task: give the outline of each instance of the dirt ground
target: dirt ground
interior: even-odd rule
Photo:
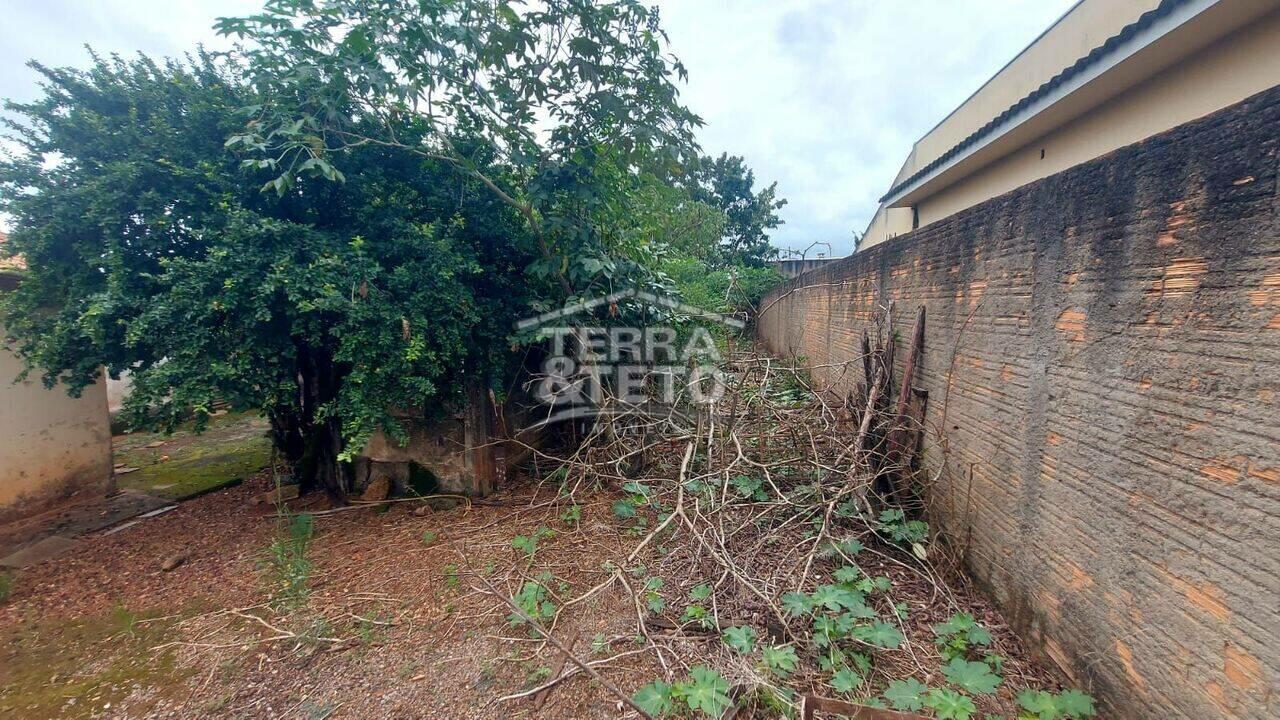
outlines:
[[[26,718],[153,717],[431,718],[495,717],[616,717],[618,704],[574,678],[552,693],[537,712],[530,702],[497,705],[496,698],[547,678],[555,655],[506,620],[509,613],[495,598],[472,590],[463,579],[465,561],[500,587],[521,561],[510,540],[546,521],[542,498],[531,486],[494,495],[485,504],[413,516],[406,504],[394,504],[382,514],[370,509],[319,516],[308,556],[314,559],[310,597],[303,607],[286,614],[266,613],[271,575],[263,566],[278,525],[274,512],[250,501],[269,488],[269,474],[263,472],[247,483],[188,501],[177,509],[110,536],[85,537],[82,552],[18,572],[8,604],[0,605],[0,714]],[[578,589],[610,575],[600,567],[603,558],[625,554],[622,539],[608,522],[608,497],[581,503],[583,517],[548,543],[537,563]],[[595,634],[631,637],[633,622],[621,597],[602,593],[564,613],[555,631],[561,637],[583,636],[577,648],[586,655]],[[653,673],[640,662],[616,664],[609,673],[632,690]],[[278,634],[246,616],[258,615],[304,637],[254,643]],[[182,565],[167,573],[161,569],[167,558],[189,553]],[[339,642],[306,638],[308,631]],[[243,607],[243,616],[221,612]]]
[[[549,465],[541,482],[524,476],[480,502],[455,497],[413,498],[335,508],[318,492],[291,501],[286,512],[262,500],[276,483],[265,447],[261,423],[251,416],[226,416],[201,435],[119,437],[118,458],[139,469],[123,475],[137,492],[179,491],[184,500],[174,509],[82,535],[73,551],[8,575],[8,600],[0,601],[0,717],[91,719],[98,717],[284,717],[288,719],[509,719],[602,719],[640,715],[620,701],[656,679],[673,684],[701,664],[716,670],[730,697],[754,717],[775,717],[790,693],[837,694],[855,702],[883,702],[888,685],[912,679],[937,688],[947,684],[933,626],[966,611],[990,632],[979,667],[998,667],[998,688],[973,693],[972,718],[1017,717],[1019,689],[1058,689],[1052,675],[1029,654],[994,609],[948,565],[945,542],[925,555],[863,524],[855,560],[840,562],[816,552],[828,527],[805,470],[789,459],[770,464],[774,502],[760,480],[739,488],[740,500],[727,501],[729,469],[716,487],[685,475],[695,444],[678,437],[649,446],[648,487],[607,471],[607,461]],[[892,623],[892,642],[880,641],[853,686],[838,690],[831,670],[803,639],[835,601],[852,612],[849,573],[880,588],[856,592]],[[792,381],[742,388],[752,421],[776,436],[768,452],[788,457],[806,445],[793,429],[830,416],[827,409]],[[721,629],[758,631],[761,646],[800,648],[801,666],[789,675],[763,667],[763,650],[734,650]],[[785,588],[813,588],[814,615],[769,616]],[[540,626],[594,671],[583,671],[511,610],[510,597],[540,616]],[[701,621],[686,620],[700,587],[707,606]],[[767,458],[765,443],[744,429],[749,454]],[[833,445],[814,452],[847,458]],[[735,558],[729,567],[708,557]]]
[[[10,599],[0,610],[0,715],[28,718],[160,717],[349,718],[608,718],[626,715],[617,700],[581,673],[555,687],[542,699],[500,699],[536,686],[563,669],[559,653],[507,621],[509,610],[481,588],[471,572],[507,593],[516,594],[522,574],[552,572],[561,604],[611,577],[606,561],[622,562],[638,540],[619,531],[610,509],[614,493],[579,496],[581,519],[566,523],[551,491],[539,492],[531,481],[477,504],[413,515],[409,503],[316,516],[310,598],[294,611],[269,611],[271,573],[264,567],[279,524],[273,510],[251,501],[269,488],[270,476],[265,471],[242,485],[202,496],[114,535],[88,538],[81,553],[20,571]],[[555,635],[586,659],[620,658],[599,668],[604,678],[630,693],[662,672],[652,654],[637,651],[632,597],[616,585],[562,610],[553,622]],[[998,648],[1012,659],[1025,653],[980,597],[964,599],[995,630]],[[542,526],[556,530],[530,560],[510,542]],[[915,626],[930,622],[929,590],[921,587]],[[177,554],[186,561],[167,573],[161,565]],[[1029,662],[1021,672],[1040,674]]]

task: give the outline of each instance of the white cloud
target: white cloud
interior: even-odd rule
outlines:
[[[699,135],[707,153],[743,154],[762,182],[778,181],[780,194],[790,201],[783,214],[787,224],[773,236],[778,246],[802,248],[814,241],[831,242],[839,255],[850,250],[851,232],[863,229],[915,139],[922,135],[1070,6],[1072,0],[927,0],[888,2],[881,0],[657,0],[674,48],[692,74],[682,99],[709,122]],[[102,52],[176,54],[203,43],[219,49],[228,45],[210,29],[215,16],[248,14],[260,7],[260,0],[44,0],[6,3],[0,37],[0,98],[29,100],[38,96],[35,74],[22,64],[33,58],[47,65],[85,65],[84,43]]]
[[[802,249],[815,240],[832,243],[838,255],[849,252],[853,230],[862,231],[876,208],[876,199],[887,189],[914,141],[968,96],[1069,7],[1073,0],[922,0],[915,2],[886,2],[880,0],[658,0],[674,48],[692,74],[683,98],[709,123],[699,135],[706,152],[743,154],[761,181],[778,180],[780,194],[790,201],[782,213],[787,224],[774,234],[775,245]]]

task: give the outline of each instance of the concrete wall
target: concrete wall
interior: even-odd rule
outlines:
[[[925,461],[946,470],[928,492],[935,519],[965,552],[966,563],[1018,628],[1074,682],[1087,687],[1108,706],[1102,718],[1188,719],[1280,717],[1280,449],[1280,197],[1276,180],[1280,156],[1280,87],[1225,110],[1023,187],[791,281],[765,299],[759,337],[776,352],[803,355],[814,365],[857,361],[857,339],[880,305],[895,300],[904,336],[919,305],[929,308],[921,385],[929,390],[929,419],[946,437],[931,433]],[[840,377],[837,367],[817,373],[819,379]]]
[[[123,371],[118,380],[105,376],[107,402],[110,415],[114,418],[120,413],[125,402],[132,392],[132,377],[130,371]]]
[[[22,368],[22,361],[0,346],[0,524],[44,511],[74,496],[105,495],[112,487],[112,458],[110,425],[105,381],[86,388],[79,399],[68,396],[63,388],[47,389],[36,379],[17,384],[12,382]]]
[[[783,278],[790,279],[834,261],[836,258],[815,258],[811,259],[790,259],[773,261],[769,263]]]
[[[1006,126],[901,196],[880,207],[867,228],[864,249],[911,230],[915,206],[921,227],[1025,184],[1213,112],[1280,83],[1280,0],[1199,0],[1207,9],[1127,56],[1099,62],[1100,73],[1028,117],[1009,119]],[[915,145],[894,181],[895,185],[920,170],[1141,15],[1160,3],[1153,1],[1084,0]]]

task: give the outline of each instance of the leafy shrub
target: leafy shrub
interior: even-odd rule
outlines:
[[[853,558],[864,549],[864,545],[856,538],[846,538],[846,539],[827,543],[822,549],[821,556],[825,558],[840,557],[851,559]]]
[[[924,699],[924,705],[932,709],[939,720],[969,720],[978,710],[971,699],[951,689],[943,688],[929,690]]]
[[[992,639],[990,633],[976,621],[972,615],[967,613],[957,613],[944,622],[934,625],[932,629],[936,636],[935,643],[938,647],[944,659],[948,661],[957,658],[966,659],[972,646],[990,646]]]
[[[897,509],[882,511],[879,516],[879,531],[888,536],[892,541],[901,545],[909,545],[917,543],[922,543],[928,539],[929,527],[926,522],[918,520],[906,520],[904,511]]]
[[[692,602],[685,607],[681,619],[682,623],[692,623],[704,628],[710,627],[712,622],[708,611],[702,603],[712,596],[712,588],[706,584],[699,584],[690,590],[689,597]]]
[[[604,634],[598,633],[593,638],[591,644],[591,649],[592,653],[597,655],[605,653],[611,646],[611,644]]]
[[[278,535],[270,545],[266,562],[272,585],[271,602],[277,609],[293,609],[304,603],[310,593],[308,585],[313,565],[307,557],[307,550],[314,531],[314,516],[307,514],[288,516],[283,533]]]
[[[943,667],[943,673],[949,682],[973,694],[991,694],[1001,684],[1002,678],[994,673],[986,663],[969,661],[959,658],[953,658],[948,664]]]
[[[764,502],[768,500],[768,495],[764,488],[764,481],[758,477],[740,475],[732,478],[731,483],[735,490],[741,497],[752,500],[756,502]]]
[[[896,680],[890,683],[884,694],[885,698],[894,709],[905,711],[918,711],[924,707],[924,695],[927,691],[928,687],[914,678],[908,678],[901,680]]]
[[[711,618],[705,606],[696,603],[686,606],[682,614],[681,619],[681,623],[691,623],[703,628],[707,628],[711,626]]]
[[[882,621],[877,621],[870,625],[856,626],[849,633],[850,637],[876,647],[887,649],[897,649],[904,640],[902,633],[895,627]]]
[[[844,668],[837,671],[832,675],[831,681],[831,685],[838,693],[847,694],[851,693],[863,684],[864,678],[851,668]]]
[[[758,306],[762,298],[784,279],[773,268],[755,268],[732,265],[723,269],[713,270],[700,260],[686,257],[668,262],[663,269],[672,280],[682,299],[689,304],[705,310],[724,313],[745,310]]]
[[[626,498],[614,502],[612,506],[612,510],[615,516],[620,519],[630,519],[636,517],[638,511],[634,500],[630,498]]]
[[[658,592],[664,586],[664,581],[659,577],[651,577],[646,580],[644,587],[644,596],[647,607],[655,614],[659,614],[666,608],[665,601]]]
[[[730,687],[728,682],[714,670],[704,666],[695,666],[690,671],[687,680],[672,684],[656,681],[642,687],[633,695],[633,700],[648,713],[656,717],[666,715],[674,710],[677,704],[682,705],[692,712],[699,713],[717,719],[729,708],[732,702],[728,694]]]
[[[800,616],[811,612],[812,608],[808,596],[803,593],[797,592],[787,592],[780,597],[780,601],[783,608],[789,615],[796,616]]]
[[[749,654],[754,648],[758,636],[755,630],[747,625],[740,627],[730,627],[724,630],[722,637],[725,643],[731,648],[737,652],[743,654]]]
[[[538,544],[541,540],[553,538],[556,534],[555,531],[545,526],[540,526],[528,536],[520,535],[513,539],[511,543],[512,547],[524,553],[526,557],[532,559],[536,553],[538,548]]]
[[[572,525],[577,524],[581,519],[581,506],[574,504],[564,511],[560,517],[561,521],[567,524]]]
[[[517,606],[530,618],[536,621],[555,617],[557,606],[543,582],[550,582],[550,574],[544,573],[539,576],[540,581],[529,581],[524,584],[521,589],[513,598]],[[525,619],[517,613],[513,613],[507,617],[511,625],[518,626],[526,623]]]
[[[660,680],[656,680],[640,688],[632,697],[633,701],[646,712],[655,717],[662,717],[672,710],[674,704],[673,689],[671,685]]]
[[[765,668],[771,673],[779,677],[786,677],[798,668],[798,658],[795,649],[791,646],[786,646],[765,646],[762,650],[762,658]]]
[[[1079,720],[1096,716],[1093,698],[1077,690],[1067,690],[1055,695],[1048,692],[1028,689],[1018,693],[1018,703],[1024,712],[1020,717],[1032,720]]]

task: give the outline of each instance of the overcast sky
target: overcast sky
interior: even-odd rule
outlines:
[[[705,152],[744,155],[760,181],[778,181],[780,195],[790,201],[782,213],[786,224],[772,236],[777,246],[801,249],[816,241],[831,243],[836,256],[849,253],[853,231],[862,232],[913,143],[1072,5],[1073,0],[658,0],[674,49],[691,71],[683,99],[708,122],[700,135]],[[37,94],[34,76],[23,64],[33,58],[50,65],[85,65],[84,43],[104,52],[175,54],[202,42],[215,47],[226,45],[209,29],[216,16],[245,14],[259,8],[261,0],[0,0],[0,98],[29,100]]]

